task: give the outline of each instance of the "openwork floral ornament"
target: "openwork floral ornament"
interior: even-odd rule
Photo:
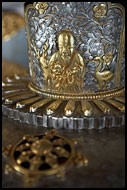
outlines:
[[[4,156],[9,156],[10,160],[10,165],[6,165],[5,170],[6,174],[13,170],[17,171],[20,174],[24,175],[25,181],[25,186],[27,187],[31,187],[35,181],[41,177],[56,174],[57,177],[64,177],[66,170],[67,169],[74,165],[79,166],[87,165],[88,163],[88,159],[80,153],[79,152],[75,152],[74,145],[78,142],[75,140],[66,138],[62,136],[60,136],[56,130],[50,130],[43,134],[39,134],[29,135],[24,136],[16,145],[12,146],[13,145],[8,145],[7,148],[3,148],[3,152]]]
[[[99,18],[103,18],[105,16],[106,12],[106,5],[104,4],[100,4],[96,5],[93,9],[94,13],[94,17],[98,19]]]

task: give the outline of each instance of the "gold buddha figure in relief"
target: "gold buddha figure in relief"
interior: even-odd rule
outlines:
[[[85,73],[85,64],[82,56],[75,50],[74,45],[74,39],[72,33],[68,30],[63,30],[58,36],[58,52],[54,53],[51,57],[49,61],[42,55],[41,57],[40,55],[40,60],[41,68],[44,74],[45,86],[46,89],[52,89],[56,91],[64,93],[72,92],[82,92],[83,90],[83,80]]]

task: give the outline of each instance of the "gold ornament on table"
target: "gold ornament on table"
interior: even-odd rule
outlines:
[[[78,141],[72,139],[72,140],[59,135],[59,133],[55,130],[51,130],[44,133],[45,134],[26,135],[17,143],[13,146],[12,145],[8,145],[6,149],[5,147],[2,152],[4,156],[9,156],[10,160],[10,164],[5,165],[5,173],[7,174],[13,170],[18,172],[19,173],[24,175],[25,185],[23,186],[28,187],[32,187],[33,184],[41,177],[47,176],[51,175],[56,174],[57,177],[64,177],[66,169],[69,167],[74,165],[79,166],[86,166],[88,163],[88,159],[80,153],[76,153],[74,149],[74,144],[78,143],[76,142]]]

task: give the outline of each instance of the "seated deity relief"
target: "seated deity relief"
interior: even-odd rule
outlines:
[[[72,34],[69,30],[64,30],[59,33],[57,41],[58,43],[58,51],[53,54],[49,60],[48,61],[47,55],[48,43],[48,39],[46,42],[43,48],[43,52],[41,55],[39,51],[36,51],[38,59],[40,63],[44,76],[44,89],[46,90],[50,90],[61,93],[76,93],[83,92],[84,82],[84,76],[86,72],[86,65],[83,58],[78,51],[75,50],[74,45],[74,38]],[[96,71],[93,77],[97,80],[98,84],[98,88],[101,90],[106,88],[109,81],[110,81],[114,78],[114,74],[110,71],[109,65],[110,65],[113,59],[113,56],[112,51],[110,52],[105,53],[103,57],[96,56],[93,60],[89,60],[93,62],[93,61],[97,63],[96,67]]]
[[[50,60],[47,60],[46,55],[46,50],[48,46],[48,45],[45,46],[42,55],[39,55],[39,59],[41,66],[41,68],[44,74],[45,88],[47,90],[51,90],[63,93],[70,93],[83,92],[83,85],[84,81],[83,81],[85,73],[86,67],[83,58],[80,54],[80,53],[75,50],[74,45],[74,38],[72,34],[69,30],[62,30],[58,36],[58,41],[57,39],[58,45],[58,52],[54,53],[51,57]]]

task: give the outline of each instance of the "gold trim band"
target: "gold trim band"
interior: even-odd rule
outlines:
[[[64,100],[73,99],[81,100],[86,99],[87,101],[87,99],[91,100],[102,99],[116,96],[120,96],[120,95],[124,94],[125,90],[125,87],[123,86],[119,88],[115,89],[109,91],[109,90],[101,92],[91,93],[80,93],[66,94],[64,93],[62,94],[54,92],[53,94],[53,92],[49,92],[41,89],[36,86],[31,82],[30,82],[28,86],[30,89],[31,90],[36,93],[40,95],[41,95],[52,98],[57,99],[66,99]]]

